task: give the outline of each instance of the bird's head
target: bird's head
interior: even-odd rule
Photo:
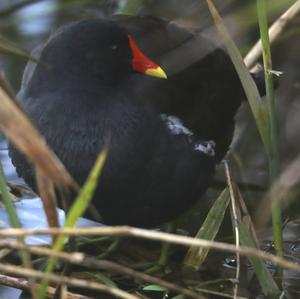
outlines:
[[[154,62],[144,54],[142,52],[133,38],[125,29],[115,22],[111,20],[101,19],[89,19],[73,23],[59,30],[46,44],[41,54],[41,60],[45,62],[49,65],[53,75],[56,86],[63,80],[66,87],[67,82],[73,86],[84,80],[90,86],[99,86],[113,88],[116,83],[127,77],[133,72],[141,73],[145,75],[163,78],[167,77],[165,72]],[[44,71],[40,65],[39,79],[42,79]],[[49,71],[46,77],[49,79]]]

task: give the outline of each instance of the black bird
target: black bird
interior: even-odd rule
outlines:
[[[244,96],[240,82],[228,55],[211,41],[199,34],[195,34],[171,22],[151,17],[116,16],[109,19],[86,19],[63,27],[33,53],[48,65],[29,63],[25,71],[21,90],[18,95],[20,102],[48,143],[78,183],[83,184],[109,134],[110,136],[108,156],[93,202],[106,224],[125,224],[143,227],[156,226],[173,219],[192,207],[208,187],[213,177],[216,165],[228,151],[233,135],[235,115]],[[10,155],[19,175],[35,190],[34,168],[11,144]]]

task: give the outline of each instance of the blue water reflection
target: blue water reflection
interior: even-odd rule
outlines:
[[[27,198],[15,203],[16,209],[21,223],[24,228],[43,228],[48,226],[45,214],[42,205],[40,197],[33,197],[31,198]],[[14,167],[11,162],[8,153],[7,144],[5,140],[0,143],[0,156],[1,162],[4,168],[4,172],[7,180],[11,183],[21,185],[25,185],[24,181],[18,177]],[[26,238],[26,243],[33,245],[45,245],[51,243],[51,238],[44,236],[31,236]],[[0,228],[5,228],[10,227],[7,215],[4,208],[0,208]],[[90,226],[101,225],[93,221],[88,220],[81,217],[76,226]],[[65,219],[65,213],[60,209],[58,209],[59,221],[62,226]]]
[[[15,204],[18,216],[21,223],[24,228],[43,228],[48,227],[45,214],[42,206],[41,199],[37,197],[34,197],[29,199],[24,199],[16,203]],[[7,144],[5,140],[1,139],[0,135],[0,159],[4,169],[5,176],[10,183],[25,185],[24,181],[18,177],[14,167],[11,162],[8,153]],[[0,286],[0,298],[15,299],[19,298],[21,291],[8,287]],[[45,245],[50,244],[51,240],[49,236],[30,236],[26,238],[26,243],[33,245]],[[0,229],[2,229],[10,227],[8,218],[5,209],[0,207]],[[80,218],[76,226],[99,226],[101,224],[82,218]],[[62,210],[58,209],[59,221],[61,225],[64,223],[65,215]]]
[[[54,20],[53,14],[54,13],[57,5],[56,0],[47,0],[45,1],[41,1],[27,6],[17,11],[16,16],[17,20],[17,24],[19,32],[23,35],[32,35],[37,36],[49,31],[52,25]]]

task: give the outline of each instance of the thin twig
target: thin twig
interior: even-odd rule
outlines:
[[[239,246],[238,248],[234,245],[220,242],[216,242],[202,239],[196,239],[189,237],[149,230],[124,226],[120,226],[110,227],[105,227],[57,228],[24,229],[15,229],[11,228],[3,230],[0,230],[0,238],[7,237],[38,235],[78,235],[91,235],[128,236],[152,240],[168,242],[185,246],[206,247],[228,252],[239,252],[241,255],[257,257],[271,262],[279,266],[296,271],[300,272],[300,265],[291,262],[285,259],[277,257],[273,255],[257,249],[248,247],[243,247]]]
[[[270,43],[272,44],[279,36],[287,25],[293,20],[300,11],[300,0],[297,0],[292,6],[273,23],[269,30]],[[248,53],[244,59],[245,64],[249,68],[253,67],[254,65],[262,54],[262,47],[261,40],[259,40],[252,48]]]
[[[238,226],[238,220],[236,202],[235,195],[232,182],[231,174],[229,168],[228,161],[224,161],[226,178],[230,194],[231,202],[231,211],[233,223],[234,232],[235,236],[235,244],[237,248],[239,247],[240,243],[239,231]],[[236,254],[236,270],[234,286],[233,291],[233,298],[236,299],[238,294],[238,283],[240,275],[240,255],[237,251]]]
[[[41,247],[26,246],[20,243],[14,241],[10,241],[0,240],[0,247],[26,250],[30,252],[35,254],[54,257],[62,260],[66,262],[86,267],[90,269],[105,270],[115,273],[120,273],[124,275],[150,283],[159,285],[163,287],[191,298],[204,299],[201,295],[181,287],[174,284],[160,279],[153,276],[136,271],[116,263],[104,260],[100,260],[90,257],[88,257],[82,253],[78,252],[70,253],[59,252],[49,249]]]
[[[138,297],[134,295],[128,293],[120,289],[104,285],[96,282],[88,281],[82,279],[65,277],[66,276],[57,275],[50,273],[46,273],[39,271],[17,266],[0,263],[0,270],[3,272],[10,273],[28,278],[29,277],[37,279],[46,279],[51,282],[59,284],[59,285],[64,284],[71,286],[95,290],[108,293],[115,296],[126,299],[138,299]]]
[[[32,285],[32,283],[31,282],[25,279],[21,278],[17,278],[1,274],[0,275],[0,285],[6,286],[14,288],[29,291]],[[91,299],[93,298],[85,296],[69,292],[68,291],[66,299]],[[52,298],[55,292],[55,288],[51,287],[47,287],[47,295]]]

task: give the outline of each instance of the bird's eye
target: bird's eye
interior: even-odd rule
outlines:
[[[110,48],[113,50],[117,50],[118,46],[117,48],[117,45],[114,45]]]

